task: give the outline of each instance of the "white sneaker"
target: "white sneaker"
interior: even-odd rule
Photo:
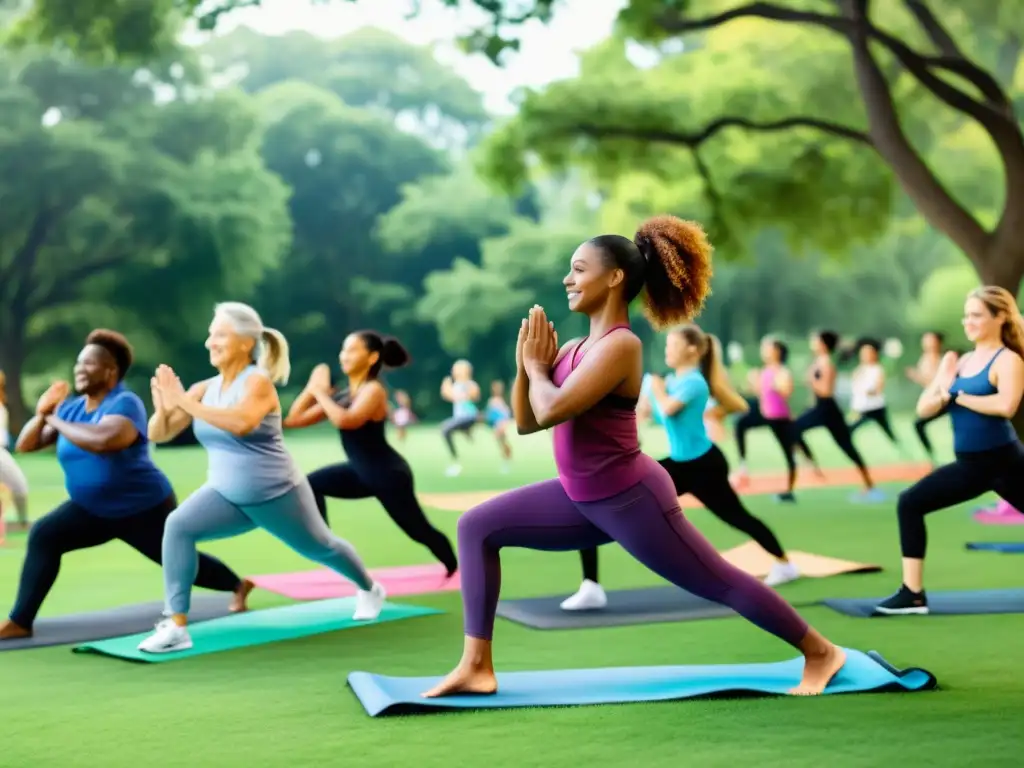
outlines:
[[[777,562],[772,567],[764,582],[767,586],[775,587],[798,579],[801,575],[796,565],[791,562]]]
[[[445,473],[447,477],[456,477],[461,473],[462,469],[459,464],[454,464],[449,466]]]
[[[358,590],[356,598],[356,607],[353,616],[353,620],[362,621],[371,621],[376,619],[382,611],[386,598],[385,588],[379,582],[375,582],[369,591]]]
[[[568,598],[561,603],[560,608],[566,611],[576,611],[601,609],[607,607],[607,597],[603,588],[599,583],[586,579],[582,583],[577,593]]]
[[[156,625],[156,632],[142,641],[137,647],[139,651],[156,654],[180,651],[189,649],[193,647],[193,642],[186,627],[180,626],[168,618]]]

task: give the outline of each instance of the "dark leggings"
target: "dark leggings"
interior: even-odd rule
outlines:
[[[791,495],[795,488],[797,473],[797,467],[795,457],[795,452],[802,441],[798,436],[795,424],[791,418],[783,418],[781,419],[769,419],[765,421],[783,452],[787,467],[787,483],[788,491]],[[804,452],[812,462],[813,456],[808,447],[804,446]]]
[[[749,411],[736,420],[734,430],[739,455],[741,460],[746,460],[746,433],[752,429],[768,426],[773,422],[785,422],[792,424],[790,419],[772,420],[765,419],[760,410],[757,398],[746,396],[745,399],[749,407]],[[795,450],[800,450],[808,459],[813,461],[813,455],[809,447],[801,436],[791,431],[785,441],[773,427],[774,433],[787,458],[787,464],[795,477],[795,463],[790,464]],[[788,444],[792,449],[787,449]]]
[[[748,535],[768,553],[780,559],[785,557],[785,552],[777,538],[764,522],[750,513],[744,506],[729,481],[729,466],[726,458],[718,447],[714,446],[702,456],[694,460],[679,462],[666,457],[658,462],[665,468],[673,482],[677,496],[691,494],[724,523]],[[584,578],[597,582],[597,548],[581,550]]]
[[[342,499],[353,499],[376,498],[394,522],[412,540],[428,548],[435,558],[441,562],[451,575],[457,568],[457,560],[449,539],[440,531],[430,524],[415,494],[412,472],[405,466],[375,467],[373,471],[361,471],[351,463],[340,463],[319,469],[308,476],[321,516],[327,521],[326,497]]]
[[[934,460],[934,452],[932,444],[926,432],[927,425],[945,415],[947,411],[943,410],[930,417],[916,419],[914,423],[914,428],[917,435],[929,458]]]
[[[94,515],[72,501],[66,501],[34,524],[28,538],[27,551],[21,574],[18,593],[10,619],[20,627],[31,629],[42,604],[57,578],[63,555],[73,551],[95,547],[116,539],[127,544],[158,565],[162,564],[162,542],[166,519],[178,504],[173,495],[157,506],[127,517],[107,518]],[[240,587],[240,578],[221,561],[200,553],[198,574],[194,581],[195,586],[223,592],[233,592]]]
[[[458,540],[461,566],[465,635],[489,641],[492,636],[501,580],[500,551],[503,547],[519,547],[542,551],[571,551],[596,547],[615,541],[657,575],[699,597],[728,606],[758,626],[797,648],[808,630],[808,624],[774,590],[727,562],[683,515],[669,474],[645,455],[639,459],[650,463],[642,481],[607,500],[574,503],[566,494],[558,480],[540,482],[505,493],[469,510],[458,521]]]
[[[1007,445],[984,451],[957,454],[953,463],[942,466],[900,494],[897,507],[902,555],[906,558],[923,559],[926,553],[927,535],[923,517],[929,513],[969,501],[987,492],[993,491],[1017,509],[1024,509],[1024,445],[1017,441]]]
[[[818,397],[815,405],[801,415],[796,421],[795,428],[796,434],[802,437],[803,433],[809,430],[822,427],[828,430],[834,441],[843,452],[859,469],[867,486],[871,487],[872,483],[865,463],[859,452],[853,444],[850,429],[836,401],[831,397]]]
[[[872,422],[876,423],[894,445],[899,446],[899,441],[895,435],[890,423],[887,408],[882,406],[882,408],[866,411],[859,414],[859,418],[848,428],[851,436],[860,428],[866,424]]]
[[[475,415],[468,415],[453,417],[441,423],[440,428],[449,451],[453,459],[457,459],[458,457],[453,438],[453,434],[458,431],[464,432],[469,437],[471,437],[472,429],[479,418]]]

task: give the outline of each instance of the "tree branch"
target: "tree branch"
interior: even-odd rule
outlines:
[[[936,76],[931,68],[944,69],[966,77],[968,71],[976,76],[979,70],[968,62],[952,60],[948,57],[926,57],[914,51],[898,39],[874,26],[865,19],[864,28],[868,36],[888,48],[918,80],[949,106],[972,117],[990,130],[998,130],[1010,122],[1016,128],[1016,120],[1005,110],[979,101]],[[791,9],[767,2],[752,2],[703,19],[685,19],[680,12],[662,14],[657,22],[666,32],[681,33],[709,29],[740,18],[753,17],[783,22],[811,24],[832,30],[849,39],[858,31],[848,18]]]
[[[125,253],[119,252],[115,254],[83,264],[79,264],[60,275],[60,281],[49,288],[33,295],[27,305],[27,309],[31,313],[61,305],[75,300],[77,291],[82,282],[107,270],[124,263],[127,258]]]
[[[1011,102],[996,78],[970,60],[963,52],[928,6],[924,0],[904,0],[905,4],[929,37],[940,53],[940,57],[927,59],[931,63],[963,77],[974,85],[994,107],[1007,114],[1011,114]]]
[[[853,52],[855,74],[866,110],[872,138],[876,149],[894,171],[902,187],[925,218],[933,226],[943,232],[972,259],[980,259],[986,248],[989,236],[971,214],[958,203],[935,176],[909,142],[900,124],[889,86],[870,50],[870,27],[866,15],[866,0],[844,0],[848,17],[855,30],[849,37]]]
[[[737,116],[726,116],[713,121],[700,130],[689,132],[658,129],[647,129],[637,126],[606,126],[584,122],[573,123],[566,130],[594,138],[629,138],[646,141],[672,144],[696,148],[727,128],[737,127],[756,132],[765,133],[778,132],[798,128],[809,128],[869,146],[873,146],[870,136],[864,132],[835,123],[811,117],[793,117],[772,121],[760,122]]]

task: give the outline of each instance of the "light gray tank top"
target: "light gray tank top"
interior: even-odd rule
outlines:
[[[256,429],[241,438],[199,419],[194,419],[193,430],[197,439],[208,452],[208,473],[207,484],[231,502],[240,505],[260,504],[283,495],[304,481],[304,477],[288,452],[283,441],[281,413],[271,413],[266,416]],[[232,407],[243,398],[246,380],[260,369],[253,365],[246,368],[225,390],[220,374],[211,380],[201,401],[208,407]]]

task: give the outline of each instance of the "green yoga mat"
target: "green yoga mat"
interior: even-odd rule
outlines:
[[[162,663],[213,653],[405,619],[443,613],[438,609],[409,605],[386,603],[379,617],[373,621],[355,621],[351,618],[355,608],[355,598],[340,598],[254,611],[197,623],[189,627],[194,647],[182,651],[159,654],[146,653],[138,650],[137,646],[150,632],[91,642],[74,647],[72,652],[97,654],[141,663]]]

